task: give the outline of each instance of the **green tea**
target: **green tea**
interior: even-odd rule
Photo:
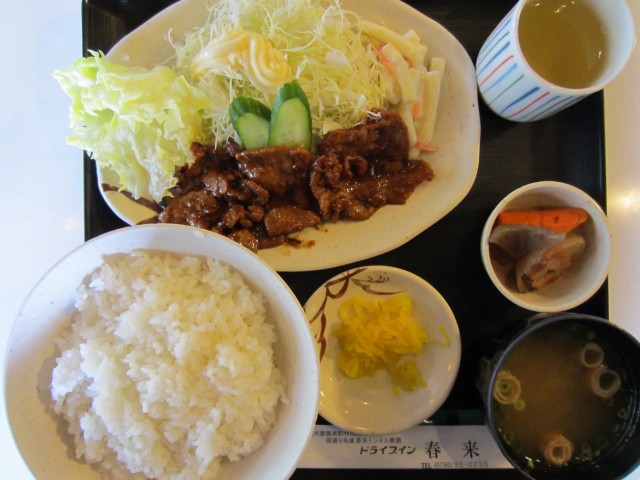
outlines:
[[[534,71],[549,82],[562,87],[571,88],[585,88],[595,83],[605,67],[607,51],[607,41],[601,20],[593,9],[582,0],[533,0],[524,7],[521,13],[519,28],[519,42],[525,58]]]

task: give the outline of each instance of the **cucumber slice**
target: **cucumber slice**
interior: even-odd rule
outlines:
[[[241,96],[235,98],[231,103],[229,107],[229,114],[231,122],[245,149],[255,149],[264,147],[268,145],[271,111],[267,106],[255,99]]]
[[[312,136],[311,129],[311,113],[307,97],[297,81],[284,84],[279,90],[276,96],[270,122],[269,139],[269,145],[275,146],[276,145],[294,147],[299,147],[310,149]]]

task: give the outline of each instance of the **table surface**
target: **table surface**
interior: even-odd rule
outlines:
[[[0,240],[1,263],[0,320],[0,344],[4,352],[13,320],[31,288],[53,263],[84,241],[84,220],[82,156],[76,148],[66,145],[69,101],[51,77],[54,70],[68,66],[81,55],[81,0],[59,0],[54,4],[40,0],[25,0],[21,2],[4,2],[0,12],[0,38],[5,46],[3,54],[5,67],[0,82],[2,112],[0,134],[0,158],[15,175],[7,179],[4,197],[11,204],[4,210],[5,228]],[[634,131],[640,122],[640,49],[636,49],[631,62],[618,79],[605,90],[606,172],[607,210],[612,233],[613,251],[608,283],[609,319],[640,337],[640,320],[635,313],[640,310],[640,297],[635,276],[640,270],[640,136]],[[33,478],[13,443],[4,412],[4,396],[0,396],[0,447],[4,478],[19,480]],[[636,28],[640,33],[640,1],[628,0],[636,21]],[[630,475],[628,479],[640,479],[640,468]],[[5,370],[2,362],[0,372]]]

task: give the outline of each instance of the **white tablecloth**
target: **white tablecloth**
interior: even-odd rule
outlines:
[[[20,306],[34,284],[55,261],[83,242],[83,178],[82,157],[77,149],[66,145],[69,101],[51,77],[55,69],[66,67],[81,55],[81,0],[30,0],[12,1],[4,0],[0,9],[0,37],[2,68],[0,79],[0,160],[2,164],[2,233],[0,237],[0,312],[0,343],[3,357],[10,328]],[[610,319],[640,337],[640,292],[638,277],[640,270],[640,88],[640,48],[637,48],[631,63],[618,80],[605,90],[608,212],[613,238],[613,252],[609,281]],[[13,442],[6,420],[3,395],[0,399],[0,466],[2,479],[19,480],[32,478]],[[628,0],[636,18],[637,31],[640,32],[640,0]],[[628,478],[640,479],[640,469]]]

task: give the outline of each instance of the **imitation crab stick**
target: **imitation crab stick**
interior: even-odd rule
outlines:
[[[543,227],[558,232],[569,232],[586,221],[588,217],[587,212],[581,208],[567,207],[569,208],[560,208],[533,210],[506,211],[499,214],[497,218],[497,224],[517,224]]]

